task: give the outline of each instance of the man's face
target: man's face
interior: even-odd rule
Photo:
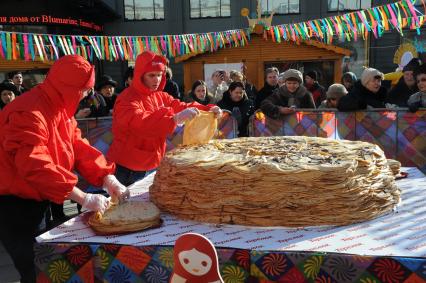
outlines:
[[[404,73],[403,71],[403,76],[405,84],[409,87],[415,86],[416,82],[413,75],[413,71],[405,71]]]
[[[418,74],[416,80],[417,78],[417,85],[420,91],[426,93],[426,74]]]
[[[290,93],[294,93],[299,88],[300,84],[298,81],[289,80],[288,79],[285,83],[287,89]]]
[[[309,76],[305,76],[305,84],[308,85],[313,85],[315,81],[314,80],[314,79]]]
[[[15,74],[12,79],[12,80],[15,85],[20,85],[18,86],[22,85],[23,79],[22,74]]]
[[[381,86],[381,78],[379,77],[375,77],[369,81],[368,82],[365,87],[370,91],[374,93],[377,93],[379,90]]]
[[[112,97],[114,93],[115,88],[113,87],[115,86],[110,85],[106,85],[102,87],[100,91],[101,95],[105,97]]]
[[[163,73],[162,71],[151,71],[153,72],[148,72],[144,74],[142,79],[145,86],[152,91],[156,91],[159,87],[162,79]]]
[[[266,77],[266,82],[271,86],[276,86],[278,83],[278,74],[275,72],[270,72],[272,73],[268,73]]]

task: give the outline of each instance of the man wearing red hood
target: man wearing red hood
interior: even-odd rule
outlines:
[[[167,136],[174,132],[176,125],[184,123],[199,114],[198,110],[213,111],[219,118],[222,112],[219,107],[212,105],[205,106],[198,103],[183,103],[162,91],[166,82],[165,70],[167,65],[167,59],[150,51],[146,51],[138,56],[135,64],[134,75],[131,86],[124,90],[118,97],[113,112],[113,120],[112,129],[114,138],[106,157],[117,164],[116,178],[127,187],[145,176],[145,172],[157,168],[165,153]]]
[[[101,153],[81,137],[81,133],[73,116],[81,99],[87,95],[94,85],[94,68],[82,56],[70,55],[61,58],[54,63],[43,83],[15,99],[0,115],[0,239],[13,261],[21,277],[21,282],[36,282],[35,274],[33,244],[49,201],[60,204],[66,199],[74,200],[88,210],[104,212],[110,201],[105,196],[85,193],[76,187],[77,177],[72,171],[76,170],[92,184],[106,188],[110,195],[120,199],[128,197],[129,191],[114,178],[115,165],[105,159]]]

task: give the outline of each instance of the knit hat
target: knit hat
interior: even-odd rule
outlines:
[[[100,90],[105,86],[110,85],[114,87],[118,86],[117,85],[117,82],[113,80],[111,76],[107,75],[103,75],[98,81],[96,85],[96,90]]]
[[[361,76],[361,82],[364,87],[366,86],[368,82],[372,80],[376,77],[380,77],[382,81],[383,79],[384,81],[384,74],[376,69],[372,68],[366,68],[363,72]]]
[[[344,80],[349,80],[353,82],[351,83],[355,83],[357,81],[357,77],[355,73],[351,72],[347,72],[343,74],[342,79],[342,84]]]
[[[291,78],[296,79],[301,85],[303,82],[303,76],[301,72],[297,70],[293,69],[289,69],[283,73],[283,80],[286,81]]]
[[[413,71],[421,65],[421,60],[418,58],[412,58],[404,67],[402,71],[404,72],[409,71]]]
[[[308,72],[304,75],[307,76],[309,76],[311,78],[315,81],[317,81],[318,75],[319,74],[315,71],[313,70]]]
[[[331,85],[328,89],[326,95],[327,95],[327,99],[332,98],[340,98],[346,95],[348,92],[345,87],[341,84],[336,83],[336,84]]]
[[[416,77],[418,75],[422,74],[426,74],[426,64],[423,64],[419,66],[414,70],[414,76]]]

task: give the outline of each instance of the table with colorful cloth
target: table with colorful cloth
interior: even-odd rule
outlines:
[[[173,248],[175,241],[181,234],[189,232],[199,233],[209,238],[215,246],[218,252],[221,274],[225,282],[426,282],[426,176],[416,168],[402,168],[403,172],[408,172],[408,178],[396,181],[402,192],[402,201],[394,212],[371,221],[340,227],[316,227],[296,228],[270,227],[251,227],[231,225],[217,225],[181,220],[167,214],[161,214],[164,223],[161,227],[127,235],[96,236],[86,224],[88,213],[84,213],[39,236],[35,245],[35,260],[38,282],[168,282],[173,269]],[[148,190],[153,181],[154,173],[131,187],[132,198],[136,200],[145,200],[149,198]]]

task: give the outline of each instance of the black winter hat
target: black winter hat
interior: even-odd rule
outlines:
[[[418,58],[413,58],[407,63],[408,64],[404,66],[403,71],[403,72],[408,71],[413,71],[418,68],[421,64],[421,60]]]
[[[419,66],[414,70],[414,75],[415,77],[421,74],[426,74],[426,64],[423,64]]]
[[[20,93],[17,88],[13,83],[6,81],[5,81],[0,84],[0,94],[5,90],[11,91],[16,95],[14,96],[18,96]]]
[[[103,75],[98,81],[96,85],[96,89],[97,91],[101,90],[104,86],[110,85],[114,87],[115,87],[117,86],[117,82],[113,80],[111,76],[107,75]]]
[[[314,80],[317,81],[318,75],[316,71],[313,70],[308,72],[304,75],[307,76],[308,76]]]

